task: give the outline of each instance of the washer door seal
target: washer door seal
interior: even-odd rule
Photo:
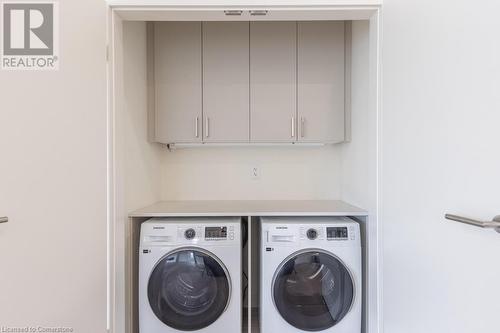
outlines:
[[[318,250],[307,250],[290,256],[279,266],[274,278],[272,288],[274,304],[284,320],[294,327],[306,331],[320,331],[325,330],[339,323],[350,310],[354,300],[354,285],[352,277],[346,266],[334,255]]]
[[[150,276],[147,293],[150,305],[155,315],[166,325],[177,330],[190,331],[202,329],[214,323],[222,314],[228,306],[231,290],[229,276],[227,270],[219,259],[207,251],[191,248],[187,248],[174,251],[166,255],[157,263]]]

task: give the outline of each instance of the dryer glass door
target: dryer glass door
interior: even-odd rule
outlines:
[[[155,267],[150,277],[148,285],[148,299],[154,313],[163,323],[172,328],[185,331],[199,330],[210,325],[218,319],[225,310],[228,304],[230,296],[230,286],[229,275],[225,267],[214,255],[199,249],[183,249],[170,253],[162,258]]]
[[[288,259],[278,268],[273,283],[273,299],[276,307],[280,314],[290,325],[305,331],[319,331],[327,329],[337,324],[350,310],[354,297],[354,289],[353,280],[346,266],[337,258],[330,254],[318,251],[306,251],[298,254]]]

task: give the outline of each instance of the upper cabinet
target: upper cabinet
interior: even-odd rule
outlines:
[[[297,27],[295,22],[260,22],[250,22],[250,120],[251,140],[255,142],[292,142],[296,140],[296,134],[295,125],[297,117],[296,98],[296,71],[297,61],[296,57]]]
[[[216,22],[158,22],[154,24],[154,62],[156,141],[166,143],[336,143],[345,141],[345,96],[346,68],[345,23],[341,21],[288,21]]]
[[[154,61],[155,105],[155,137],[157,142],[169,143],[173,142],[182,143],[194,143],[202,141],[202,28],[201,22],[159,22],[154,24]]]
[[[204,132],[203,141],[208,142],[248,142],[249,138],[249,29],[248,22],[203,22],[203,100]]]
[[[298,23],[298,36],[297,97],[299,142],[319,142],[336,143],[344,140],[344,112],[345,52],[344,21],[309,21]]]

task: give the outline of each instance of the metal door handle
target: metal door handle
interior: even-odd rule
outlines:
[[[209,117],[206,117],[205,128],[205,135],[208,139],[209,135]]]
[[[0,223],[7,223],[8,221],[8,217],[0,217]]]
[[[483,228],[487,228],[494,229],[498,232],[500,233],[500,215],[495,216],[492,221],[482,221],[456,215],[450,214],[446,214],[445,217],[446,219],[454,221],[471,225]]]
[[[305,118],[303,117],[301,117],[301,137],[304,137],[305,135]]]
[[[291,120],[291,137],[294,138],[295,136],[295,119],[292,115]]]
[[[195,120],[195,136],[197,139],[199,135],[198,130],[199,117],[196,117]]]

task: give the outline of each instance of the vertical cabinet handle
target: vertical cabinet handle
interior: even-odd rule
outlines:
[[[301,127],[300,131],[301,133],[301,137],[304,137],[305,135],[305,118],[303,117],[301,117]]]
[[[295,118],[293,115],[291,118],[291,137],[294,138],[295,136]]]
[[[199,117],[196,117],[195,120],[195,137],[198,138],[199,134],[198,123],[199,125]]]
[[[209,117],[206,117],[205,128],[205,135],[208,139],[209,135]]]

